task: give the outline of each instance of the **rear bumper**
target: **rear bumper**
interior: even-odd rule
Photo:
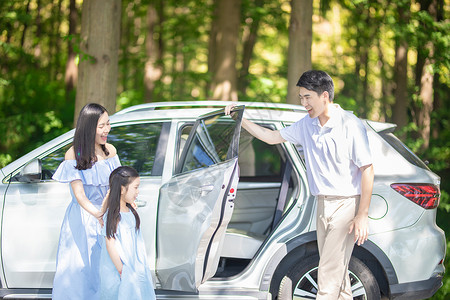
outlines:
[[[416,300],[429,298],[436,293],[436,292],[442,285],[442,279],[441,275],[436,277],[433,277],[427,280],[407,283],[390,285],[391,299],[401,299]]]

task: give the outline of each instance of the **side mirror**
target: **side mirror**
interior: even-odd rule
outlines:
[[[24,166],[20,172],[16,177],[19,182],[24,182],[31,183],[40,182],[41,180],[42,172],[42,168],[41,161],[38,159],[34,159]]]

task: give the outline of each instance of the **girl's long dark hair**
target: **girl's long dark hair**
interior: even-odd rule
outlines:
[[[95,103],[88,103],[81,110],[77,122],[73,144],[76,162],[76,169],[81,170],[85,170],[91,168],[93,164],[97,161],[97,157],[95,154],[95,140],[98,121],[101,115],[108,111],[102,106]],[[104,144],[100,146],[107,157],[109,152]]]
[[[120,205],[121,191],[122,187],[128,188],[128,185],[135,179],[139,177],[138,172],[134,168],[127,166],[120,166],[113,171],[110,175],[109,180],[109,196],[106,200],[107,217],[106,228],[106,236],[109,238],[114,238],[115,234],[116,234],[117,226],[121,218],[120,213]],[[138,214],[134,208],[127,202],[127,207],[131,210],[135,217],[136,221],[136,230],[138,230],[140,226],[140,219]]]

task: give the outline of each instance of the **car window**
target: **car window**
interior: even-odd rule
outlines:
[[[64,161],[65,154],[70,147],[71,147],[72,143],[70,143],[66,145],[53,152],[42,158],[41,159],[42,173],[41,180],[51,180],[54,173],[63,160]]]
[[[124,125],[113,127],[108,137],[108,142],[115,146],[122,165],[132,166],[139,172],[140,176],[160,176],[162,173],[163,158],[155,158],[159,152],[165,152],[165,150],[159,149],[160,143],[160,137],[164,123],[145,123],[141,124]],[[41,180],[52,180],[52,177],[58,167],[64,159],[65,154],[72,145],[72,142],[66,145],[41,158],[42,173]],[[17,177],[13,177],[11,181],[18,181]],[[154,161],[158,161],[157,165]]]
[[[387,131],[382,131],[378,133],[383,139],[387,142],[399,153],[409,162],[414,165],[424,169],[429,170],[429,169],[425,163],[418,157],[404,144],[391,132],[389,130]]]
[[[108,141],[116,147],[122,166],[123,165],[131,166],[139,172],[140,176],[160,176],[162,173],[162,168],[155,168],[156,164],[155,163],[162,130],[164,123],[145,123],[143,124],[136,124],[113,127],[108,137]],[[162,160],[158,160],[158,163],[162,164]]]
[[[281,171],[283,163],[283,160],[276,145],[270,145],[255,138],[244,129],[242,129],[239,144],[239,155],[240,177],[246,181],[281,181]],[[178,143],[178,153],[177,157],[179,158],[186,142],[187,137],[192,129],[193,124],[186,124],[179,130]]]
[[[228,160],[233,156],[230,152],[232,149],[231,145],[236,128],[237,123],[228,116],[218,116],[201,121],[195,128],[196,132],[191,141],[187,141],[191,145],[189,150],[183,159],[182,164],[178,170],[182,173],[210,166]],[[183,132],[178,136],[183,137]]]
[[[184,124],[180,129],[178,133],[177,150],[177,160],[180,159],[181,155],[185,145],[190,132],[192,130],[193,124],[194,123],[186,123],[188,124]]]
[[[245,130],[242,128],[239,149],[239,158],[240,174],[241,180],[248,181],[255,181],[259,182],[264,181],[281,181],[281,170],[283,162],[280,152],[275,145],[270,145],[255,138]]]

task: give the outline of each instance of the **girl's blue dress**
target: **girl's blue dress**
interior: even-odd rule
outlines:
[[[98,299],[100,282],[98,273],[101,248],[99,241],[100,237],[101,227],[97,219],[82,208],[78,203],[70,187],[72,200],[67,209],[62,223],[58,248],[56,264],[56,271],[53,284],[52,299]],[[97,162],[90,169],[80,170],[75,168],[76,160],[66,160],[62,162],[53,176],[55,180],[65,183],[69,183],[75,180],[81,180],[84,187],[85,195],[99,210],[109,187],[109,175],[116,168],[120,166],[120,162],[117,155]]]
[[[132,299],[134,300],[143,299],[147,300],[156,299],[150,270],[147,263],[147,256],[144,241],[140,230],[136,230],[136,221],[133,212],[120,212],[121,219],[118,224],[115,239],[115,246],[123,264],[122,275],[120,275],[113,263],[106,248],[106,244],[105,240],[106,234],[107,214],[104,215],[104,226],[102,230],[103,237],[100,264],[100,277],[101,281],[100,298],[105,300],[118,299]]]

